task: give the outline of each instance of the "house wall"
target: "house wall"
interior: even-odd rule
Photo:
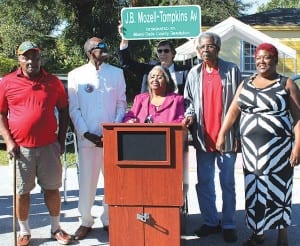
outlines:
[[[286,66],[290,73],[289,76],[291,76],[295,74],[300,74],[300,38],[292,39],[288,39],[284,38],[286,39],[279,39],[282,43],[296,50],[296,54],[297,58],[296,61],[293,59],[286,59]]]
[[[266,33],[264,34],[268,35],[286,45],[296,50],[297,56],[296,62],[295,60],[290,58],[286,58],[285,61],[282,59],[279,60],[278,68],[281,68],[281,72],[285,72],[286,76],[292,76],[295,74],[300,74],[300,27],[296,26],[252,26],[255,28],[260,31]],[[285,62],[285,66],[284,71],[283,70],[283,62]]]
[[[241,52],[240,46],[240,42],[239,38],[235,37],[233,37],[221,43],[221,50],[219,54],[219,57],[225,60],[230,61],[238,65],[241,70],[241,68],[240,63],[241,65],[240,58],[240,50]]]
[[[300,74],[300,27],[296,26],[251,26],[259,31],[260,31],[282,43],[296,50],[297,54],[297,59],[287,58],[280,58],[278,63],[277,70],[280,73],[290,77],[296,74]],[[240,39],[237,37],[232,37],[222,43],[221,51],[219,55],[222,59],[234,62],[241,68],[241,63],[240,59],[241,55]],[[207,27],[202,30],[206,31]]]
[[[221,45],[221,49],[219,55],[219,57],[223,59],[224,60],[230,61],[236,64],[240,67],[241,62],[240,61],[240,50],[241,52],[240,45],[240,39],[237,37],[233,36],[225,41],[222,41]],[[206,30],[210,28],[205,26],[206,27],[202,27],[202,32],[208,31]]]

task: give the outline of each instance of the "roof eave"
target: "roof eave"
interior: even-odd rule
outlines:
[[[300,31],[300,26],[292,25],[250,25],[254,28],[261,31]]]

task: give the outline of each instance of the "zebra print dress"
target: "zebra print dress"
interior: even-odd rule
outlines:
[[[246,224],[252,230],[259,235],[269,229],[281,229],[287,227],[291,222],[291,209],[292,187],[293,168],[290,166],[289,159],[292,147],[292,121],[291,123],[288,107],[289,96],[285,88],[287,78],[279,75],[277,81],[263,89],[255,88],[252,83],[253,78],[245,82],[241,91],[238,102],[241,113],[240,125],[242,149],[242,154],[244,163]]]

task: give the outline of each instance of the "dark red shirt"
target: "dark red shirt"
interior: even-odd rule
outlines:
[[[55,142],[57,139],[56,130],[57,132],[57,119],[55,115],[55,107],[61,109],[68,106],[67,96],[62,82],[55,76],[47,72],[43,68],[41,71],[41,76],[35,79],[29,79],[23,75],[21,69],[18,70],[5,76],[0,83],[0,110],[2,114],[8,112],[8,118],[9,128],[14,140],[21,146],[28,147],[35,147],[44,146]]]
[[[215,151],[216,142],[221,125],[222,115],[222,87],[221,78],[217,69],[213,69],[212,73],[208,73],[204,67],[203,70],[203,107],[204,129],[204,134],[206,146],[207,151]]]

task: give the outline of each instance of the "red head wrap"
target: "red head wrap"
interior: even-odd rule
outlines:
[[[261,44],[257,47],[255,52],[254,57],[256,57],[256,56],[258,52],[258,51],[263,50],[267,51],[268,52],[274,57],[277,62],[278,60],[278,51],[276,47],[269,43],[263,43]]]

